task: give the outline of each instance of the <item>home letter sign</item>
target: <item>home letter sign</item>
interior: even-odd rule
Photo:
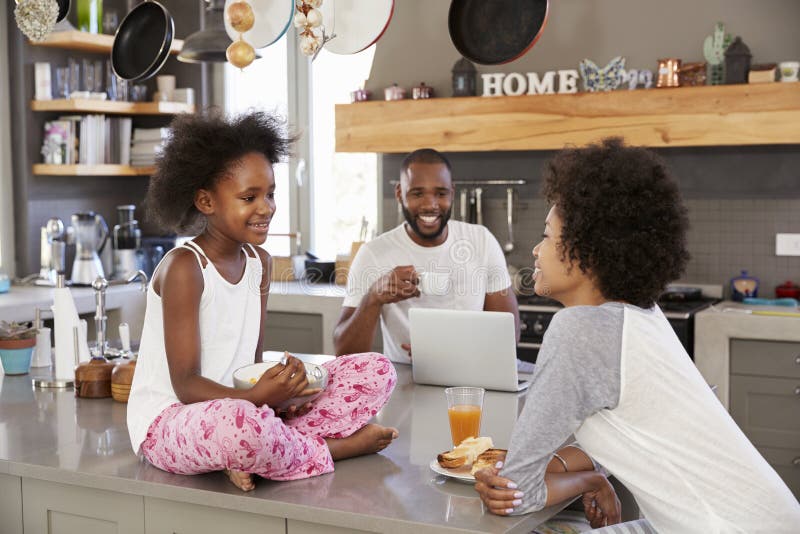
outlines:
[[[536,73],[530,72],[525,75],[518,73],[496,73],[482,74],[483,84],[483,96],[516,96],[526,94],[530,95],[543,94],[553,94],[555,90],[555,80],[558,79],[558,93],[577,93],[577,86],[578,72],[574,68],[566,70],[548,71],[541,77]]]

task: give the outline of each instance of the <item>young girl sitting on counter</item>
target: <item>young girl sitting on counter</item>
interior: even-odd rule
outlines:
[[[393,366],[384,356],[372,353],[344,356],[323,365],[329,370],[328,387],[313,403],[277,414],[273,407],[304,392],[309,384],[302,361],[294,357],[267,370],[250,390],[233,389],[232,373],[238,368],[262,360],[263,334],[270,280],[271,259],[263,248],[276,207],[273,165],[287,155],[291,141],[283,135],[280,121],[259,111],[231,119],[211,112],[174,119],[171,136],[157,162],[157,170],[151,179],[146,201],[149,216],[166,230],[201,233],[165,256],[156,269],[149,288],[138,361],[128,402],[127,419],[132,448],[155,466],[171,473],[194,474],[225,470],[234,484],[245,491],[253,489],[252,473],[273,480],[301,479],[333,471],[335,460],[381,451],[397,436],[397,429],[366,423],[386,403],[397,381]]]

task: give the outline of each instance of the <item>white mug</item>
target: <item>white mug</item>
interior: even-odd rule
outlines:
[[[798,74],[800,70],[800,62],[796,61],[787,61],[779,63],[780,79],[783,82],[797,82],[799,78]]]
[[[428,271],[418,273],[418,277],[419,281],[418,286],[421,294],[426,295],[442,296],[448,294],[450,287],[450,282],[449,273]]]
[[[166,97],[167,100],[172,100],[172,95],[175,90],[176,86],[176,79],[174,75],[160,75],[156,77],[157,87],[162,99]]]

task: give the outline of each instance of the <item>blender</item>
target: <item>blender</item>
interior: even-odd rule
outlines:
[[[71,275],[71,284],[76,285],[91,285],[96,278],[105,276],[99,254],[105,246],[108,235],[108,227],[103,217],[95,212],[89,211],[74,213],[71,218],[76,248],[76,252]]]
[[[112,234],[113,258],[113,279],[121,279],[131,273],[141,269],[141,231],[138,226],[138,222],[134,217],[135,205],[118,205],[117,208],[119,223],[114,226]]]

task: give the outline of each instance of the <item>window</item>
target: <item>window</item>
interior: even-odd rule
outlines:
[[[15,273],[14,258],[12,192],[12,170],[10,124],[11,116],[9,108],[10,97],[8,83],[2,83],[0,87],[0,117],[4,117],[6,122],[0,130],[0,271],[12,277]],[[7,39],[0,39],[0,46],[0,75],[0,79],[8,80]],[[7,28],[6,11],[5,8],[0,15],[0,27]]]
[[[351,55],[335,55],[323,49],[312,63],[312,130],[313,134],[311,146],[313,182],[312,209],[313,252],[319,256],[328,259],[334,259],[337,253],[349,253],[351,242],[358,240],[363,217],[373,229],[377,227],[378,202],[377,155],[373,153],[335,153],[335,120],[334,105],[350,103],[350,92],[360,87],[369,76],[375,52],[375,45],[362,52]]]
[[[292,31],[274,44],[258,51],[262,58],[257,60],[245,69],[239,69],[227,63],[224,64],[224,108],[227,114],[235,114],[242,113],[252,109],[274,113],[289,120],[291,132],[291,120],[289,116],[289,109],[287,37],[295,37]],[[295,252],[292,248],[293,240],[286,236],[290,231],[291,212],[289,174],[289,164],[280,163],[274,166],[276,185],[275,199],[277,208],[270,227],[270,235],[264,246],[272,255],[286,256]]]
[[[224,66],[225,110],[229,113],[240,113],[252,108],[273,111],[288,118],[291,131],[301,134],[292,163],[276,166],[276,203],[278,208],[265,246],[273,255],[289,255],[293,253],[293,239],[274,235],[301,232],[303,248],[325,259],[334,259],[337,254],[349,252],[351,242],[358,239],[363,218],[367,220],[371,228],[377,227],[378,203],[377,154],[335,153],[335,104],[350,102],[350,92],[360,87],[369,75],[375,52],[374,46],[358,54],[342,56],[329,53],[323,49],[313,63],[299,52],[296,32],[291,29],[277,43],[258,51],[263,57],[242,71],[228,64]]]

